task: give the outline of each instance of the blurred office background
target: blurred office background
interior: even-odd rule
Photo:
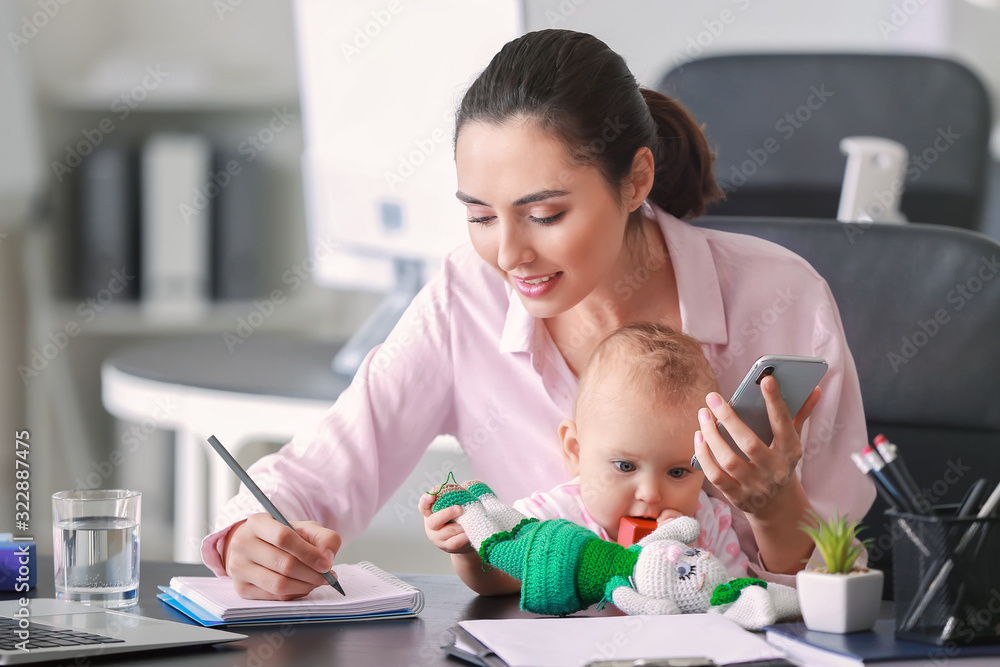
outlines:
[[[341,284],[316,280],[306,261],[316,255],[316,229],[310,229],[304,161],[301,54],[296,42],[296,5],[290,0],[104,0],[8,0],[0,10],[4,39],[0,81],[7,87],[0,102],[0,372],[0,428],[4,471],[12,470],[15,431],[30,431],[33,531],[42,551],[48,552],[49,493],[100,478],[101,486],[134,486],[145,491],[143,556],[170,559],[175,469],[172,433],[155,420],[135,424],[114,418],[101,403],[102,362],[128,345],[195,335],[225,336],[258,311],[252,330],[328,342],[347,340],[377,306],[386,283],[386,258],[363,254],[338,258]],[[944,55],[961,61],[981,78],[990,93],[995,117],[988,194],[978,230],[1000,239],[1000,2],[993,0],[859,0],[789,3],[778,0],[714,0],[696,3],[653,0],[504,0],[481,4],[484,17],[501,13],[511,34],[554,26],[591,32],[625,56],[640,83],[653,87],[667,70],[704,55],[768,51],[839,51]],[[82,166],[89,148],[119,148],[106,169],[135,176],[153,137],[203,137],[200,145],[177,143],[164,149],[159,167],[170,172],[170,154],[208,164],[220,192],[199,203],[194,195],[188,215],[197,217],[207,210],[236,224],[234,235],[213,237],[209,267],[223,262],[241,282],[207,274],[212,292],[199,307],[150,311],[130,289],[142,289],[141,278],[94,283],[81,268],[94,215],[86,180],[99,181],[102,173]],[[331,47],[379,88],[407,90],[428,74],[425,62],[400,52],[397,42],[437,44],[478,31],[475,22],[448,20],[448,2],[368,0],[343,8],[343,19],[328,33]],[[419,490],[438,480],[440,472],[465,465],[457,446],[442,442],[364,536],[345,551],[347,559],[370,558],[396,571],[449,571],[448,561],[425,544],[420,518],[412,508]],[[400,171],[409,154],[432,137],[448,163],[452,129],[444,115],[420,115],[432,102],[407,92],[384,115],[396,124],[385,134],[343,128],[343,166],[361,162]],[[0,481],[0,531],[12,530],[14,479],[8,471]],[[423,170],[419,185],[451,197],[455,187],[445,171]],[[149,183],[131,182],[115,195],[132,206]],[[245,463],[282,443],[262,441],[242,454]],[[439,217],[461,231],[461,208],[451,205]],[[269,311],[267,301],[277,290],[285,300]],[[454,80],[452,104],[469,80]],[[110,465],[115,448],[129,454]],[[443,233],[441,252],[456,239]],[[344,97],[345,110],[359,101]],[[140,242],[114,237],[123,246]]]

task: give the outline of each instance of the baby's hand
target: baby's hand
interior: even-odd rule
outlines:
[[[454,520],[463,513],[460,505],[455,505],[432,513],[432,507],[437,497],[426,493],[421,495],[418,505],[418,509],[425,518],[424,522],[425,532],[430,541],[438,548],[450,554],[475,553],[467,535],[461,525]]]
[[[667,509],[662,511],[660,515],[657,518],[657,524],[661,525],[670,521],[677,518],[684,516],[681,512],[671,509]]]

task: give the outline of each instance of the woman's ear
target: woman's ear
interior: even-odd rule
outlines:
[[[558,430],[564,457],[571,474],[575,475],[579,475],[579,444],[577,434],[577,427],[574,421],[567,419],[561,422]]]
[[[648,147],[641,147],[635,154],[625,192],[629,195],[628,200],[628,208],[630,212],[636,210],[647,198],[653,187],[655,172],[655,164],[653,155]]]

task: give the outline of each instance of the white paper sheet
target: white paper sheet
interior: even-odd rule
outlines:
[[[677,657],[707,657],[720,664],[784,656],[782,652],[768,644],[761,635],[746,631],[730,620],[717,614],[689,614],[685,615],[472,620],[460,622],[461,626],[490,648],[511,667],[578,667],[595,660]]]

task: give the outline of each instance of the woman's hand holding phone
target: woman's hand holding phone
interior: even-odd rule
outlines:
[[[764,377],[760,383],[774,439],[772,443],[764,443],[736,414],[730,405],[717,393],[709,394],[706,400],[709,407],[699,410],[700,431],[695,433],[695,453],[708,479],[741,511],[763,518],[779,507],[786,493],[802,489],[794,470],[803,454],[800,437],[802,426],[820,399],[820,391],[817,386],[805,401],[794,420],[781,396],[777,381],[772,377]],[[749,460],[744,459],[734,451],[720,432],[716,419],[725,429]]]

